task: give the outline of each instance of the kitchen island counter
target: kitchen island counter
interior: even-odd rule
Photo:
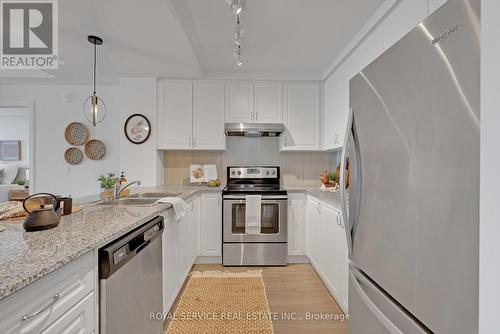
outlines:
[[[48,230],[35,232],[25,232],[22,226],[22,220],[1,221],[0,223],[6,227],[5,231],[0,232],[0,301],[10,295],[85,254],[101,247],[136,228],[165,211],[171,208],[171,204],[159,204],[152,206],[125,206],[107,205],[101,206],[90,203],[82,205],[82,211],[61,218],[61,222],[56,228]],[[134,189],[132,193],[155,192],[161,192],[180,193],[179,197],[187,199],[201,192],[220,192],[222,188],[210,188],[201,186],[173,187],[160,186]],[[99,197],[89,197],[78,201],[79,203],[93,201]]]

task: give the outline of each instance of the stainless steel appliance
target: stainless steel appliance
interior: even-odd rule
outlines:
[[[288,198],[286,190],[280,186],[280,167],[253,167],[227,167],[227,184],[222,194],[223,198],[223,265],[230,266],[238,266],[253,265],[257,266],[274,265],[287,265],[287,212]],[[246,234],[246,195],[261,195],[261,219],[260,234]]]
[[[235,136],[258,137],[278,137],[285,129],[284,124],[280,123],[225,123],[225,134],[228,136]]]
[[[164,228],[163,217],[157,217],[121,238],[99,250],[100,306],[100,333],[105,334],[134,334],[138,333],[151,334],[158,334],[163,333],[163,322],[156,319],[151,319],[150,314],[162,313],[162,240],[161,235]]]
[[[479,210],[480,86],[480,0],[451,0],[349,81],[351,114],[342,159],[344,167],[349,156],[350,188],[342,192],[350,259],[349,306],[351,334],[426,333],[450,334],[478,332],[478,248]]]

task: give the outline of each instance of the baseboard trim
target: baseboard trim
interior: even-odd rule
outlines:
[[[307,263],[311,263],[306,255],[288,255],[287,258],[287,262],[291,264],[296,264]]]
[[[198,256],[195,261],[195,264],[222,264],[222,257],[220,256]]]

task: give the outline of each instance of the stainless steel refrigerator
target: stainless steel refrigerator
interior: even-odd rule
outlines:
[[[480,0],[451,0],[350,80],[350,103],[351,111],[342,158],[343,167],[349,161],[350,186],[342,192],[350,259],[349,292],[350,334],[414,333],[473,334],[478,332],[479,176],[480,121]]]

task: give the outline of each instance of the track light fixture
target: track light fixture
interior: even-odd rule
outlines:
[[[234,32],[234,37],[235,49],[234,54],[236,61],[237,66],[241,66],[244,64],[241,60],[241,48],[242,42],[240,22],[240,16],[242,12],[242,6],[240,0],[225,0],[231,8],[235,17],[235,22],[236,24]]]
[[[235,56],[237,66],[242,66],[243,64],[243,62],[241,60],[241,46],[237,45],[234,52],[234,58]]]

